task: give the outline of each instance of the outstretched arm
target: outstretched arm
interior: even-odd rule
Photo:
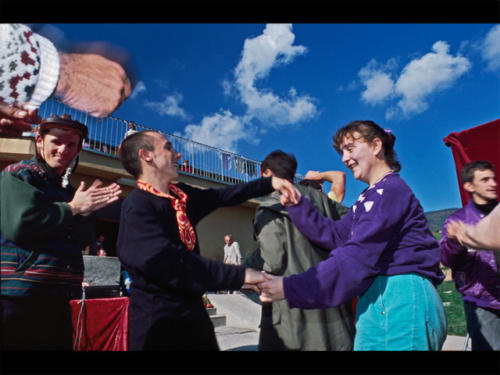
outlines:
[[[51,41],[32,31],[28,26],[21,24],[0,24],[0,69],[3,73],[2,80],[7,83],[0,87],[0,100],[8,105],[29,110],[38,109],[43,102],[53,95],[64,103],[76,109],[89,113],[94,116],[103,117],[113,112],[130,94],[132,90],[132,86],[129,76],[122,65],[104,56],[102,44],[92,43],[85,50],[78,53],[66,53],[58,51]]]
[[[304,179],[316,180],[322,182],[327,181],[331,183],[330,193],[329,196],[333,194],[333,199],[339,203],[343,201],[345,194],[345,173],[340,171],[335,171],[326,171],[322,172],[316,171],[308,171]]]
[[[450,222],[446,228],[448,233],[449,238],[458,242],[463,246],[479,249],[488,249],[500,251],[500,204],[495,209],[475,226],[467,225],[461,222]]]

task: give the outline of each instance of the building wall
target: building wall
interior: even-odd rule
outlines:
[[[199,237],[201,254],[206,257],[217,260],[223,261],[224,236],[227,234],[232,234],[233,240],[239,243],[243,259],[256,249],[257,244],[253,239],[252,221],[255,214],[255,207],[235,206],[237,207],[226,207],[218,209],[203,219],[197,226],[197,232]]]

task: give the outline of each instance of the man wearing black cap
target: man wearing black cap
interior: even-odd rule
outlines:
[[[96,180],[87,190],[83,181],[76,191],[69,183],[69,172],[76,166],[82,143],[88,132],[87,127],[66,115],[62,117],[53,116],[41,122],[36,138],[35,157],[30,160],[24,160],[7,166],[0,175],[0,220],[1,260],[0,309],[2,330],[1,349],[14,350],[72,350],[72,327],[69,300],[80,290],[83,279],[83,264],[82,249],[94,240],[95,232],[95,221],[91,213],[117,200],[121,190],[116,183],[103,188],[101,181]]]

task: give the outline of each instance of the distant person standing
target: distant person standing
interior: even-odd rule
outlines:
[[[224,238],[225,243],[224,250],[224,263],[229,264],[237,265],[241,265],[241,255],[240,248],[238,242],[234,241],[233,242],[232,236],[231,234],[227,234]]]
[[[453,275],[457,290],[463,295],[464,308],[467,322],[467,329],[472,342],[472,350],[500,350],[500,282],[499,269],[500,253],[470,246],[456,239],[453,232],[449,227],[450,222],[458,222],[469,225],[476,225],[480,220],[491,212],[498,205],[497,183],[494,166],[489,161],[474,161],[464,166],[461,172],[460,176],[463,187],[471,195],[471,199],[467,205],[454,213],[445,221],[440,242],[441,250],[441,262],[452,269]]]

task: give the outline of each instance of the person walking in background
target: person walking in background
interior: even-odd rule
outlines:
[[[231,234],[226,234],[224,238],[225,245],[224,246],[224,263],[226,264],[241,265],[241,261],[242,257],[241,255],[239,243],[235,241],[234,242]]]
[[[440,248],[430,231],[421,205],[408,186],[397,173],[401,167],[394,150],[395,135],[390,131],[385,130],[371,121],[354,121],[338,130],[334,137],[334,147],[342,156],[342,161],[352,172],[355,178],[368,184],[348,213],[339,221],[326,218],[313,206],[308,198],[300,195],[298,205],[281,198],[294,225],[315,245],[332,250],[328,258],[304,272],[286,277],[266,275],[267,281],[260,284],[262,303],[286,299],[289,306],[306,309],[338,306],[359,296],[356,312],[356,331],[353,350],[440,350],[446,338],[447,325],[444,307],[435,287],[445,279],[440,267]]]
[[[83,180],[76,191],[70,184],[66,184],[64,176],[68,177],[68,171],[77,158],[88,131],[86,126],[65,115],[61,117],[54,116],[41,122],[36,137],[35,155],[33,159],[21,161],[7,166],[2,172],[0,178],[0,206],[1,260],[0,307],[2,332],[1,347],[6,350],[72,350],[72,324],[69,300],[78,297],[84,277],[83,248],[95,239],[95,219],[93,212],[117,200],[121,190],[115,182],[105,188],[98,179],[87,189]]]
[[[353,312],[351,304],[347,303],[326,309],[308,309],[290,308],[286,300],[263,303],[259,339],[259,350],[264,351],[297,350],[352,350],[354,333]],[[280,203],[278,192],[271,194],[258,206],[254,221],[254,236],[258,243],[257,253],[252,255],[245,264],[251,267],[261,269],[274,275],[287,276],[304,271],[328,257],[330,249],[324,249],[314,245],[302,235],[298,229],[291,222],[285,209]],[[284,178],[292,183],[295,175],[297,164],[295,157],[280,150],[276,150],[267,155],[261,165],[262,175]],[[299,185],[295,186],[303,196],[307,196],[322,215],[338,220],[340,216],[334,203],[324,193],[313,188]]]
[[[457,290],[462,294],[467,324],[467,330],[471,339],[471,347],[473,351],[494,350],[500,350],[500,277],[499,273],[500,253],[478,248],[474,248],[459,242],[454,235],[450,236],[447,228],[451,222],[459,222],[470,225],[475,225],[484,217],[492,212],[498,204],[497,181],[493,164],[487,161],[473,161],[464,166],[460,174],[460,178],[464,189],[470,194],[471,198],[468,204],[448,217],[443,226],[441,242],[441,262],[446,266],[451,268]],[[496,231],[500,231],[500,227],[496,227]]]
[[[217,189],[201,189],[182,183],[172,184],[178,177],[178,161],[181,156],[161,133],[154,131],[142,131],[126,137],[121,144],[119,156],[125,169],[137,179],[137,186],[123,202],[117,246],[119,259],[133,281],[130,287],[130,350],[219,350],[214,329],[203,302],[203,294],[207,291],[236,290],[265,280],[262,273],[253,269],[227,264],[202,257],[195,227],[200,220],[219,207],[237,205],[251,198],[267,194],[277,188],[283,194],[294,194],[293,186],[280,178],[263,178],[243,184]]]

